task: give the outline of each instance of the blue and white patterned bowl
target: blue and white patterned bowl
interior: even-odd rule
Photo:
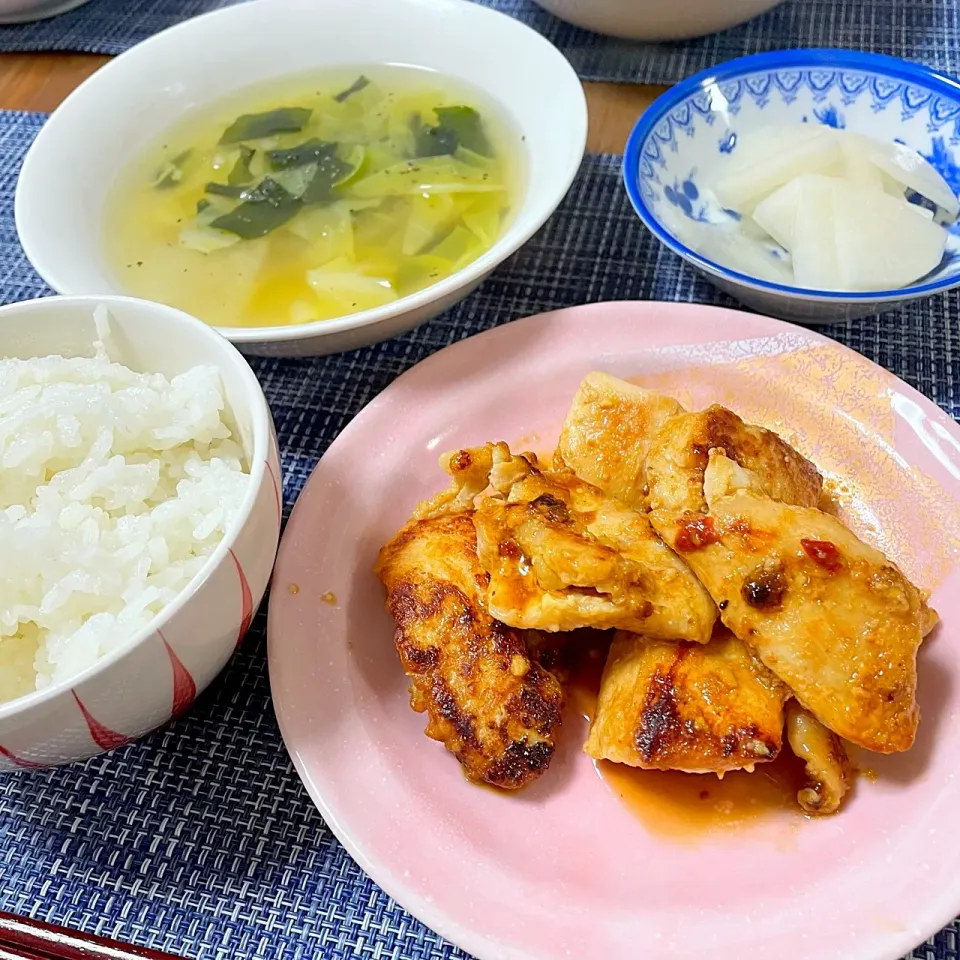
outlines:
[[[795,123],[814,123],[849,129],[881,140],[901,142],[920,152],[940,173],[955,192],[960,193],[960,168],[955,153],[960,143],[960,84],[927,68],[881,55],[829,50],[797,50],[739,58],[689,78],[664,94],[642,115],[628,139],[624,162],[624,179],[631,202],[646,226],[666,245],[707,276],[715,285],[761,313],[808,323],[825,323],[871,315],[960,285],[960,223],[951,228],[944,257],[937,269],[909,287],[868,293],[820,291],[775,283],[732,270],[695,252],[680,238],[711,223],[729,231],[732,217],[715,202],[708,187],[731,161],[740,135],[762,127]]]

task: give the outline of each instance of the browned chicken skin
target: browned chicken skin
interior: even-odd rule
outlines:
[[[738,769],[752,770],[756,763],[773,760],[781,750],[783,726],[783,703],[789,693],[735,636],[722,629],[707,645],[657,641],[618,631],[611,647],[601,683],[596,714],[584,749],[590,756],[642,768],[719,774]]]
[[[719,606],[723,620],[795,694],[798,700],[834,733],[865,748],[885,753],[907,750],[913,742],[920,714],[916,702],[916,653],[929,618],[921,594],[883,554],[863,543],[837,519],[811,507],[780,502],[767,495],[764,480],[738,466],[721,452],[712,451],[703,486],[709,512],[666,517],[663,512],[653,515],[658,531],[686,558]]]
[[[792,699],[786,707],[786,731],[789,744],[794,754],[805,762],[807,782],[797,795],[798,803],[805,812],[811,815],[827,815],[837,812],[851,785],[851,775],[849,762],[841,740]]]
[[[787,503],[817,507],[822,490],[822,479],[816,467],[771,431],[745,423],[731,410],[715,405],[700,413],[686,413],[668,420],[655,437],[646,461],[646,479],[649,486],[649,508],[668,518],[675,518],[684,513],[706,512],[703,485],[710,449],[723,449],[728,457],[757,476],[770,497]]]
[[[651,439],[667,419],[683,412],[681,405],[672,398],[652,392],[601,372],[587,374],[580,386],[566,418],[554,459],[557,469],[570,469],[581,479],[600,489],[606,494],[640,510],[646,510],[644,464]]]
[[[478,564],[474,526],[468,514],[450,514],[411,522],[381,550],[375,569],[387,592],[387,606],[396,623],[395,644],[409,678],[412,709],[428,714],[427,736],[440,741],[458,758],[468,779],[508,789],[521,788],[546,771],[555,750],[555,739],[561,720],[562,692],[555,678],[532,661],[521,635],[490,617],[481,601],[489,579]]]
[[[605,495],[570,472],[542,471],[528,460],[525,472],[512,462],[510,483],[501,486],[506,498],[481,497],[473,517],[478,539],[480,563],[491,576],[486,605],[493,616],[517,628],[563,631],[592,627],[630,629],[653,637],[680,638],[706,643],[716,617],[715,605],[687,566],[658,538],[645,515]]]

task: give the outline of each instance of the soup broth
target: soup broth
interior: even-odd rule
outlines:
[[[276,326],[330,319],[383,305],[436,283],[475,260],[496,242],[508,222],[522,177],[520,141],[504,118],[482,95],[435,73],[402,66],[343,70],[295,78],[247,92],[198,111],[173,128],[122,173],[108,198],[104,245],[108,264],[121,286],[131,294],[177,306],[216,326]]]

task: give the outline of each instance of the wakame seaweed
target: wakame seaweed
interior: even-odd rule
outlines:
[[[288,149],[271,150],[266,153],[272,170],[283,170],[292,169],[318,162],[335,154],[338,145],[316,139],[312,139]]]
[[[245,200],[233,210],[210,223],[213,228],[229,231],[244,239],[255,239],[265,236],[289,221],[302,207],[302,201],[295,197],[274,180],[268,177],[262,180],[255,188],[245,193]]]
[[[440,123],[441,128],[452,131],[457,137],[458,145],[473,152],[486,157],[493,157],[493,151],[484,131],[481,117],[478,111],[471,107],[460,105],[461,106],[437,107],[434,111]]]
[[[458,144],[457,136],[453,131],[441,126],[434,126],[424,125],[419,114],[415,114],[411,119],[410,126],[414,136],[414,157],[422,158],[451,155],[456,151]]]
[[[414,115],[411,119],[411,128],[414,135],[416,157],[433,157],[453,154],[459,146],[486,157],[491,157],[493,152],[483,129],[481,116],[474,108],[466,106],[434,107],[434,112],[439,122],[435,125],[425,125],[419,115]]]
[[[243,239],[256,239],[264,236],[286,223],[305,205],[328,202],[333,199],[332,191],[353,169],[352,165],[340,159],[335,153],[336,145],[314,140],[288,151],[274,151],[280,155],[281,169],[293,169],[309,163],[316,163],[316,169],[301,197],[296,196],[271,177],[266,177],[255,187],[209,182],[205,187],[205,193],[242,200],[236,208],[212,221],[211,226],[234,233]]]
[[[301,197],[302,202],[306,204],[322,203],[331,200],[333,188],[350,173],[353,168],[334,154],[328,154],[319,161],[316,172]]]
[[[255,149],[247,146],[241,145],[239,149],[239,156],[228,176],[228,184],[233,185],[240,185],[250,183],[253,179],[253,174],[250,167],[251,162],[256,152]]]
[[[204,189],[205,193],[227,197],[233,199],[239,199],[244,196],[248,188],[238,185],[223,184],[215,182],[208,182]]]
[[[260,139],[278,134],[299,132],[308,122],[312,113],[310,108],[291,107],[277,109],[263,113],[241,115],[225,130],[218,143],[224,145],[238,143],[243,141]]]
[[[370,84],[369,79],[361,75],[353,84],[333,97],[334,101],[341,103],[345,101],[354,94],[360,92]]]

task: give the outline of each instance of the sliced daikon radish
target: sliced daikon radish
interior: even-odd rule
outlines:
[[[690,220],[670,207],[662,211],[663,225],[686,246],[701,256],[729,269],[766,281],[792,286],[793,276],[786,253],[774,250],[771,242],[763,243],[742,233],[739,223],[704,223]]]
[[[904,184],[898,181],[881,171],[881,177],[884,192],[899,199],[904,199],[906,191]]]
[[[927,220],[934,220],[934,215],[933,211],[926,207],[912,203],[907,203],[907,208]]]
[[[845,289],[837,257],[836,242],[835,197],[838,182],[845,188],[847,183],[815,173],[798,178],[798,193],[793,241],[791,250],[795,282],[801,287],[832,291]],[[871,195],[880,195],[871,191]]]
[[[882,142],[860,134],[845,131],[845,138],[852,144],[856,144],[863,152],[867,159],[893,180],[914,191],[933,203],[944,212],[944,218],[952,222],[960,212],[960,203],[953,191],[941,175],[916,151],[901,144]]]
[[[768,245],[771,241],[770,233],[757,223],[750,217],[743,217],[737,224],[739,231],[745,236],[757,241],[761,241]]]
[[[724,206],[742,213],[749,213],[759,201],[798,175],[828,171],[840,162],[841,152],[835,133],[831,128],[808,125],[765,128],[743,136],[715,188],[716,195]]]
[[[884,190],[884,176],[879,167],[872,162],[856,138],[841,135],[839,139],[842,156],[839,175],[846,179],[865,187],[869,187],[879,190]]]
[[[738,232],[729,232],[723,237],[719,231],[713,236],[708,238],[701,253],[704,257],[748,276],[784,285],[793,285],[794,279],[788,255],[784,253],[777,253],[770,244],[764,245]]]
[[[782,124],[762,127],[738,136],[735,147],[725,162],[724,172],[732,173],[768,160],[781,154],[786,150],[792,150],[819,139],[825,134],[830,135],[830,129],[817,124]]]
[[[947,238],[944,228],[912,210],[910,204],[874,190],[845,182],[835,186],[833,201],[836,258],[843,290],[868,291],[899,288],[909,285],[934,269],[941,261]]]
[[[753,211],[753,220],[786,250],[793,250],[795,221],[803,178],[796,177],[761,201]]]

